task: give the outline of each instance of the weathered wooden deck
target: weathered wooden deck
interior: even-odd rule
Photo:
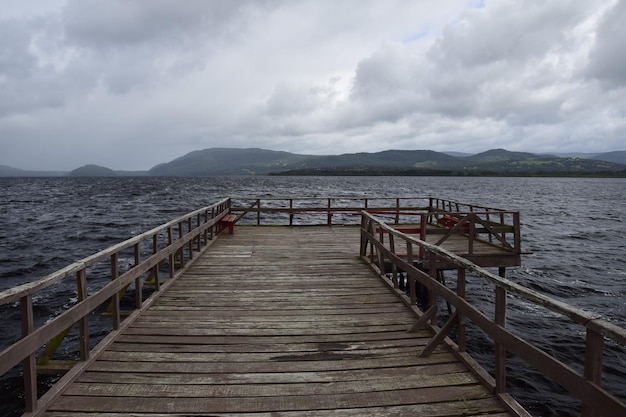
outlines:
[[[442,345],[430,357],[420,358],[418,353],[431,337],[431,332],[407,333],[416,318],[385,283],[358,257],[360,236],[358,227],[342,226],[272,227],[270,234],[265,227],[238,226],[233,236],[224,234],[142,314],[78,377],[48,409],[45,415],[62,416],[99,414],[114,415],[176,415],[367,416],[506,416],[503,405]]]

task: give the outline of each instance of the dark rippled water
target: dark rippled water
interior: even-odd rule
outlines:
[[[51,178],[0,178],[0,290],[40,278],[77,260],[195,209],[229,196],[261,197],[276,196],[432,196],[521,211],[523,247],[534,253],[523,258],[523,266],[509,270],[509,279],[581,308],[596,312],[622,327],[626,327],[626,213],[626,179],[480,178],[416,177],[229,177],[225,178],[117,178],[95,179]],[[536,342],[566,363],[582,363],[584,334],[582,328],[571,326],[554,314],[512,298],[507,324],[522,335]],[[508,362],[509,391],[536,416],[565,416],[578,414],[579,404],[524,365],[513,359]],[[606,386],[622,398],[626,398],[626,351],[609,343],[605,360]],[[0,415],[20,415],[21,379],[15,370],[0,379]],[[3,350],[17,336],[19,326],[15,312],[0,306],[0,345]],[[37,303],[37,314],[43,317],[62,309],[71,293],[62,292],[45,295]],[[477,283],[469,287],[468,292],[475,302],[488,308],[493,298],[488,286]],[[492,358],[487,340],[474,343],[472,352],[488,369],[492,368]]]

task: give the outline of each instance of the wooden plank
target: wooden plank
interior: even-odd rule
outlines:
[[[162,412],[185,413],[274,412],[298,410],[323,410],[356,407],[376,407],[398,405],[436,403],[457,401],[461,398],[465,401],[475,399],[487,398],[491,395],[485,388],[475,385],[450,386],[443,389],[437,387],[391,391],[356,393],[340,393],[328,395],[300,395],[260,397],[239,397],[225,398],[203,397],[179,397],[179,401],[174,401],[170,398],[156,397],[146,401],[139,401],[134,397],[92,397],[63,395],[49,410],[60,411],[64,410],[94,412]]]

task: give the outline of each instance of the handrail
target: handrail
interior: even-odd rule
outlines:
[[[306,215],[310,224],[324,224],[329,225],[342,223],[336,221],[336,215],[360,216],[360,211],[364,209],[395,216],[394,218],[397,224],[403,215],[411,215],[411,212],[428,212],[429,197],[368,197],[336,196],[334,197],[265,197],[261,198],[233,197],[231,210],[243,218],[248,214],[254,214],[257,226],[263,224],[263,214],[271,217],[272,225],[276,225],[278,220],[283,224],[294,225],[297,215]],[[314,214],[325,215],[320,222],[310,216]],[[411,201],[415,204],[408,205],[402,204]],[[357,219],[354,224],[359,224]]]
[[[233,197],[232,211],[239,214],[245,224],[246,215],[253,215],[256,225],[275,224],[295,225],[298,216],[306,216],[306,224],[317,224],[324,225],[358,223],[361,211],[388,216],[396,224],[403,222],[408,223],[419,220],[414,216],[419,216],[420,224],[428,223],[427,235],[437,235],[437,245],[443,244],[457,234],[467,236],[467,254],[473,255],[476,242],[487,243],[505,250],[511,255],[521,255],[520,219],[519,212],[463,203],[431,197],[412,196],[398,197],[346,197],[342,196],[330,197],[287,197],[265,197],[261,198]],[[440,222],[444,217],[455,219],[456,225],[452,227],[441,226]],[[320,215],[316,220],[315,215]]]
[[[84,361],[89,357],[89,338],[88,315],[109,299],[113,305],[112,319],[114,331],[119,329],[121,320],[120,301],[120,290],[134,282],[136,287],[135,309],[141,310],[144,302],[142,295],[143,278],[149,273],[157,293],[160,287],[159,276],[159,265],[165,262],[169,263],[169,279],[176,278],[194,257],[194,252],[201,252],[208,247],[219,229],[219,220],[230,212],[231,201],[227,198],[214,204],[191,212],[139,235],[80,260],[39,280],[0,292],[0,306],[19,300],[22,334],[21,338],[0,352],[0,376],[21,362],[24,368],[23,376],[25,391],[25,411],[30,412],[36,410],[38,406],[36,356],[39,349],[51,339],[78,323],[80,332],[79,343],[80,358]],[[78,300],[62,313],[38,327],[34,326],[33,296],[70,276],[76,276]],[[103,261],[110,263],[111,281],[93,293],[88,292],[87,269]],[[120,254],[129,249],[133,251],[135,264],[124,272],[119,265]],[[151,246],[149,256],[141,259],[141,243]]]
[[[426,312],[417,311],[422,316],[414,327],[430,326],[437,333],[422,352],[422,356],[428,356],[434,347],[445,340],[458,355],[465,352],[465,319],[469,319],[493,339],[496,354],[495,382],[486,380],[500,397],[507,400],[505,362],[506,353],[511,352],[579,398],[583,404],[583,416],[603,415],[607,416],[626,415],[626,405],[602,387],[602,357],[604,349],[604,338],[608,338],[621,345],[626,347],[626,331],[594,314],[574,307],[517,284],[505,278],[495,275],[471,262],[444,249],[403,233],[386,224],[382,219],[364,211],[362,215],[361,232],[361,255],[386,281],[385,262],[392,265],[392,285],[398,290],[398,270],[407,273],[409,295],[402,295],[406,302],[416,309],[416,283],[422,284],[430,290],[430,306]],[[507,292],[533,303],[540,305],[572,320],[586,329],[584,372],[580,374],[544,351],[506,329],[506,306]],[[465,299],[466,272],[474,274],[495,286],[495,316],[492,320]],[[457,266],[457,293],[437,280],[437,264],[443,261]],[[415,246],[426,252],[429,259],[426,268],[420,269],[415,266],[411,258],[396,254],[394,248],[403,245],[395,240],[400,240],[406,247],[407,253],[414,253]],[[449,321],[440,328],[436,324],[437,296],[444,299],[456,309]],[[457,327],[458,345],[446,337]],[[389,238],[388,247],[384,241],[385,237]]]

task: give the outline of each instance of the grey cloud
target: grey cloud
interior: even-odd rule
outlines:
[[[596,32],[595,43],[589,54],[589,63],[586,69],[586,73],[589,77],[598,79],[606,83],[610,86],[626,86],[626,2],[622,1],[617,1],[613,7],[606,11],[599,23]]]
[[[200,30],[204,31],[202,36],[211,35],[216,36],[249,2],[235,2],[223,0],[206,1],[200,0],[189,0],[173,3],[167,0],[151,0],[147,2],[135,0],[70,0],[63,10],[63,15],[68,41],[90,47],[105,47],[122,48],[144,43],[158,42],[176,44],[183,40],[190,34],[197,34]]]
[[[552,49],[560,48],[569,27],[578,24],[590,8],[590,2],[555,0],[550,2],[518,1],[496,2],[487,9],[480,9],[467,12],[459,23],[447,27],[442,36],[428,54],[428,58],[435,60],[439,66],[444,68],[480,66],[503,60],[515,65],[526,60],[540,58]]]

